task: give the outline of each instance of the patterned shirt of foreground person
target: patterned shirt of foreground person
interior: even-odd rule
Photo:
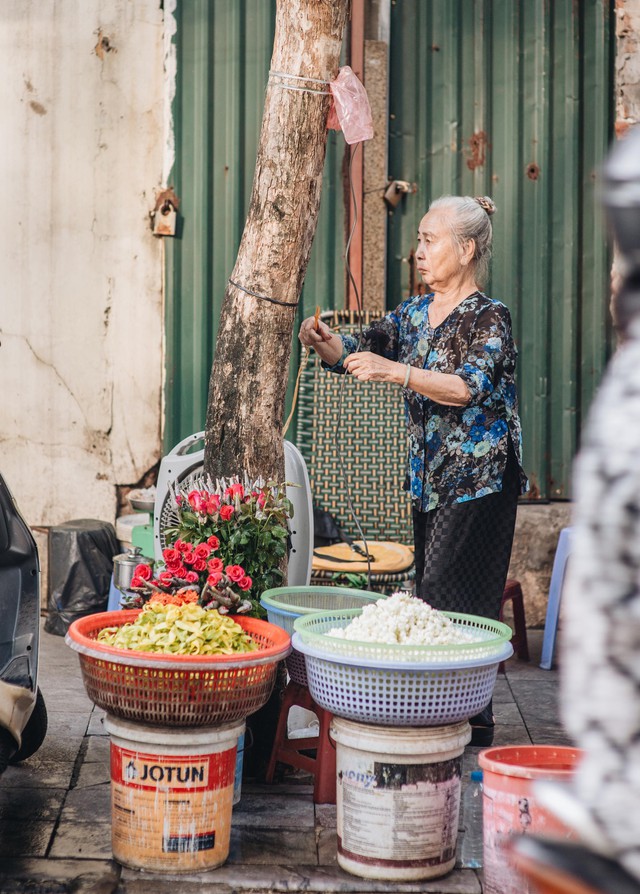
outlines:
[[[414,367],[459,375],[467,385],[472,399],[463,407],[439,404],[411,389],[403,389],[409,448],[406,489],[410,491],[415,508],[422,511],[475,499],[501,490],[510,435],[520,467],[521,492],[526,492],[528,485],[522,466],[522,439],[515,381],[517,350],[513,340],[510,312],[505,305],[476,290],[461,302],[440,325],[432,328],[429,323],[428,309],[434,297],[430,294],[412,297],[381,319],[364,330],[362,341],[354,335],[341,335],[344,348],[342,358],[329,371],[342,372],[344,359],[359,348]]]

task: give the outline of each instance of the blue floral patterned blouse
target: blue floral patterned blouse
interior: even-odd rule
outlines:
[[[510,439],[513,444],[520,468],[521,492],[528,490],[527,478],[522,468],[522,441],[515,380],[517,350],[513,341],[510,313],[506,306],[477,291],[462,301],[439,326],[432,328],[427,317],[433,294],[413,297],[364,330],[360,349],[372,351],[393,360],[444,373],[456,374],[464,380],[471,394],[469,403],[462,407],[439,404],[410,389],[403,389],[409,444],[406,489],[410,491],[415,509],[423,511],[475,499],[501,490]],[[358,349],[360,337],[345,334],[342,338],[345,352],[340,362],[329,369],[341,373],[343,359]]]

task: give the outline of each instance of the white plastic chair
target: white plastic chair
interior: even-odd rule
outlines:
[[[314,531],[312,497],[306,462],[297,447],[285,439],[284,444],[286,480],[293,485],[286,488],[287,496],[293,505],[293,517],[290,522],[291,534],[291,550],[288,561],[287,586],[309,586],[312,566]]]
[[[309,586],[312,564],[314,531],[312,497],[306,463],[297,446],[284,439],[285,479],[292,484],[286,488],[286,494],[293,505],[294,513],[290,522],[291,532],[291,549],[288,562],[287,581],[288,586]],[[171,511],[169,483],[182,481],[189,477],[203,475],[204,449],[192,451],[193,446],[204,440],[204,432],[199,432],[183,440],[162,460],[159,472],[153,523],[154,529],[155,559],[160,562],[164,545],[162,530]],[[122,594],[115,588],[112,576],[107,610],[119,610]]]
[[[540,665],[542,669],[550,670],[552,666],[557,633],[562,592],[571,545],[571,539],[572,527],[566,527],[561,530],[559,537],[554,560],[548,597]]]

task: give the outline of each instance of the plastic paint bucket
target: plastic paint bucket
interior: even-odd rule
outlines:
[[[534,894],[526,881],[509,862],[503,850],[503,843],[514,835],[530,833],[570,839],[574,835],[561,821],[536,803],[534,784],[536,780],[553,780],[564,782],[570,780],[582,755],[581,749],[567,747],[522,745],[518,746],[489,748],[479,753],[479,764],[483,771],[484,894]]]
[[[336,743],[338,863],[346,871],[365,878],[387,880],[417,880],[442,876],[452,869],[455,863],[461,788],[461,764],[464,748],[470,739],[471,731],[467,722],[437,727],[393,727],[362,724],[334,717],[330,732]]]
[[[218,725],[214,727],[189,729],[154,727],[123,720],[107,715],[104,725],[111,738],[112,851],[117,861],[131,868],[171,872],[187,872],[211,869],[224,863],[229,853],[237,743],[245,728],[244,721]]]

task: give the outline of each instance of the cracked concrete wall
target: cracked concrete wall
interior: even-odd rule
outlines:
[[[22,0],[3,0],[0,16],[0,114],[3,135],[0,162],[4,209],[0,217],[2,276],[0,284],[0,381],[3,387],[0,420],[0,468],[30,525],[51,525],[82,516],[115,521],[117,484],[134,484],[160,458],[163,365],[162,244],[151,232],[149,214],[162,181],[164,130],[163,13],[157,0],[61,0],[55,3],[26,3]]]
[[[616,102],[615,113],[616,117],[615,126],[617,136],[622,136],[629,126],[640,123],[640,0],[616,0],[616,63],[615,80]]]

